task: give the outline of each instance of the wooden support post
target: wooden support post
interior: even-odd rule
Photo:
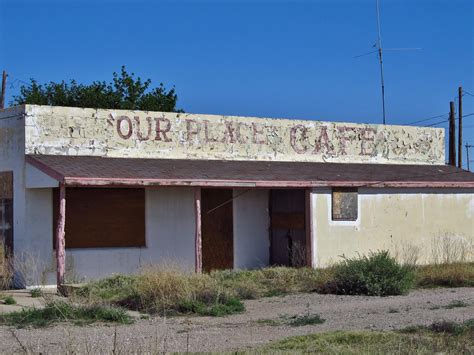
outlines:
[[[312,254],[313,256],[313,208],[311,200],[311,189],[306,189],[305,194],[305,218],[306,240],[306,266],[311,268],[313,265]]]
[[[458,87],[458,115],[459,119],[458,124],[458,168],[462,169],[462,117],[462,100],[463,92],[462,87]]]
[[[57,286],[59,291],[64,283],[65,269],[65,234],[66,200],[66,189],[64,183],[60,183],[59,190],[59,213],[57,221],[56,230],[56,252],[57,274]]]
[[[450,104],[449,126],[449,157],[448,162],[449,160],[449,165],[456,166],[456,155],[455,134],[455,116],[454,101],[451,101]]]
[[[201,223],[201,188],[196,186],[194,194],[195,206],[194,204],[195,210],[195,273],[202,273],[202,246]]]

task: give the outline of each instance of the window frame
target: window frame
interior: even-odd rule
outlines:
[[[331,221],[336,222],[354,222],[358,221],[360,213],[359,208],[359,193],[358,188],[346,187],[334,187],[331,191]],[[345,194],[343,193],[355,194],[355,216],[350,216],[346,217],[344,216],[338,217],[335,211],[335,194]]]

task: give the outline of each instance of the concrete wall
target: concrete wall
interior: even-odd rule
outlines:
[[[178,265],[186,270],[194,270],[195,257],[194,252],[195,231],[194,220],[194,192],[192,188],[167,188],[146,189],[146,248],[90,248],[66,250],[66,279],[78,281],[101,278],[117,273],[130,274],[149,264],[167,264]],[[23,248],[21,269],[29,271],[23,281],[27,286],[42,285],[54,285],[56,281],[55,277],[56,267],[55,255],[52,246],[54,234],[52,219],[52,188],[33,188],[25,190],[27,202],[24,223],[30,227],[25,231],[25,240],[28,240],[27,247]],[[269,262],[269,241],[268,228],[269,222],[268,199],[269,190],[252,190],[236,198],[233,203],[234,233],[234,268],[239,269],[249,269],[267,266]],[[240,194],[243,190],[234,190],[234,196]]]
[[[383,249],[388,249],[401,260],[408,259],[415,251],[421,264],[435,261],[436,252],[444,243],[452,244],[452,247],[463,245],[472,261],[474,241],[474,189],[468,190],[393,189],[359,189],[358,202],[359,202],[358,217],[357,221],[332,221],[331,212],[331,189],[319,189],[313,191],[311,198],[313,209],[313,246],[314,252],[313,259],[316,266],[325,266],[339,260],[338,256],[344,255],[349,257]]]
[[[25,149],[25,131],[24,106],[20,106],[0,111],[0,171],[13,171],[13,196],[14,202],[13,209],[14,221],[13,225],[14,247],[14,255],[21,255],[29,246],[29,241],[25,234],[30,227],[25,222],[26,199],[24,171],[25,161],[24,157]]]
[[[66,249],[66,278],[70,280],[97,279],[117,273],[129,274],[135,272],[141,267],[151,264],[170,264],[177,265],[187,270],[194,270],[194,237],[195,233],[194,220],[194,193],[192,188],[160,188],[146,190],[146,247],[140,248],[100,248]],[[25,223],[29,226],[25,237],[29,242],[29,247],[25,256],[25,266],[38,272],[30,274],[25,281],[27,285],[50,284],[55,284],[55,273],[56,269],[55,256],[52,246],[53,239],[52,212],[52,189],[27,189],[27,205]],[[31,266],[32,261],[37,264]]]
[[[247,160],[330,162],[416,164],[444,164],[444,129],[436,128],[327,122],[228,116],[115,110],[104,110],[26,105],[26,150],[27,154],[88,155],[111,157]]]
[[[245,190],[237,189],[234,192],[233,210],[234,234],[234,268],[239,269],[252,269],[267,266],[269,265],[269,257],[270,243],[268,230],[270,221],[269,212],[269,190],[247,190],[249,192],[244,192]]]

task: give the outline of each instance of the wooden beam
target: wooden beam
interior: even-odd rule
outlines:
[[[56,228],[56,253],[57,275],[57,285],[59,291],[64,283],[65,271],[65,228],[66,206],[66,187],[62,182],[59,187],[59,211]]]
[[[305,189],[305,205],[306,239],[306,263],[307,267],[313,267],[313,257],[312,259],[313,251],[313,208],[311,198],[311,189]]]
[[[194,191],[194,196],[195,204],[194,202],[195,212],[195,273],[202,273],[202,245],[201,222],[201,187],[196,187]]]

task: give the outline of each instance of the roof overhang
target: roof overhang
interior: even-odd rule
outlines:
[[[107,158],[87,156],[26,155],[26,161],[50,177],[67,186],[111,187],[168,186],[232,187],[255,188],[306,188],[329,187],[360,187],[427,188],[474,188],[474,174],[464,170],[445,165],[366,164],[289,162],[201,160],[123,158]]]

